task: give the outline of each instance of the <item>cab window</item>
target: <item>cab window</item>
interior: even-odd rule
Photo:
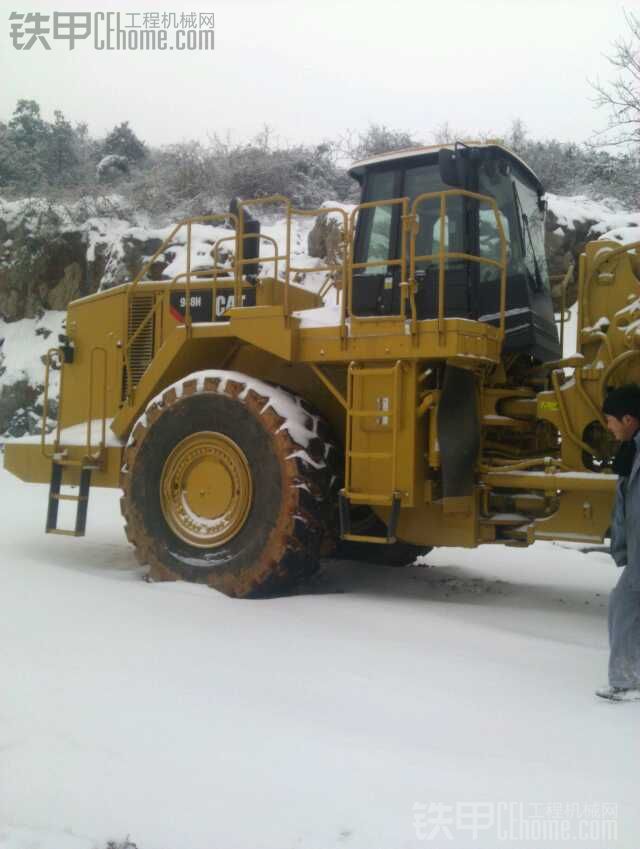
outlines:
[[[544,217],[539,205],[537,192],[529,185],[522,181],[516,174],[513,181],[519,209],[524,245],[524,263],[530,280],[534,281],[537,287],[548,290],[550,285],[546,260],[545,245]]]
[[[370,275],[385,273],[387,269],[383,262],[391,258],[394,218],[394,205],[382,205],[365,209],[361,211],[362,220],[361,224],[363,233],[362,247],[359,253],[363,261],[375,262],[378,264],[359,269],[358,273]],[[382,171],[373,173],[368,177],[366,197],[366,201],[377,201],[395,198],[394,189],[396,182],[396,171]]]

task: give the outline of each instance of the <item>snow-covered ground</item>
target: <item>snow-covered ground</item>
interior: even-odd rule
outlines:
[[[95,490],[91,496],[88,537],[78,540],[43,535],[47,489],[21,483],[0,470],[0,658],[0,848],[5,849],[92,849],[128,835],[140,849],[414,849],[418,847],[580,847],[636,849],[640,836],[640,810],[638,806],[639,704],[608,704],[593,697],[593,688],[607,681],[606,597],[618,574],[607,554],[541,542],[526,550],[493,547],[439,550],[427,557],[428,568],[396,569],[332,562],[309,591],[292,598],[240,602],[194,584],[146,584],[122,533],[116,492]],[[535,834],[557,835],[561,817],[567,822],[565,838],[538,839]]]

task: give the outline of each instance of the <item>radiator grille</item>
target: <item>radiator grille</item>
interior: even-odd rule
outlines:
[[[154,318],[151,317],[140,331],[128,350],[128,364],[131,375],[131,387],[133,391],[138,385],[154,354]],[[154,307],[154,295],[138,295],[131,299],[128,320],[128,341],[132,338],[152,311]],[[123,398],[127,392],[127,364],[125,364],[123,379]]]

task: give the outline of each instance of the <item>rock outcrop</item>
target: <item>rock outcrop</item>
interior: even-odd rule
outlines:
[[[546,248],[549,271],[552,278],[552,291],[559,312],[561,294],[558,285],[572,264],[576,267],[568,283],[566,294],[566,306],[572,306],[577,298],[577,261],[587,242],[600,238],[627,243],[640,240],[640,213],[634,213],[620,209],[615,202],[607,201],[596,202],[582,196],[566,197],[549,194],[546,222]]]

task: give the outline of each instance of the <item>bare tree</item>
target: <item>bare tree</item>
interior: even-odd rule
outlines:
[[[627,38],[616,41],[613,46],[613,54],[606,58],[617,71],[617,75],[613,81],[606,83],[595,82],[591,84],[596,94],[595,102],[598,107],[603,107],[609,111],[608,126],[597,135],[604,137],[604,143],[610,145],[634,143],[640,145],[640,18],[633,13],[624,11],[624,15],[629,31]]]
[[[421,146],[421,141],[415,138],[407,131],[393,129],[381,124],[370,123],[366,130],[359,132],[355,138],[353,131],[347,131],[338,144],[339,150],[350,159],[356,160],[401,149]]]

